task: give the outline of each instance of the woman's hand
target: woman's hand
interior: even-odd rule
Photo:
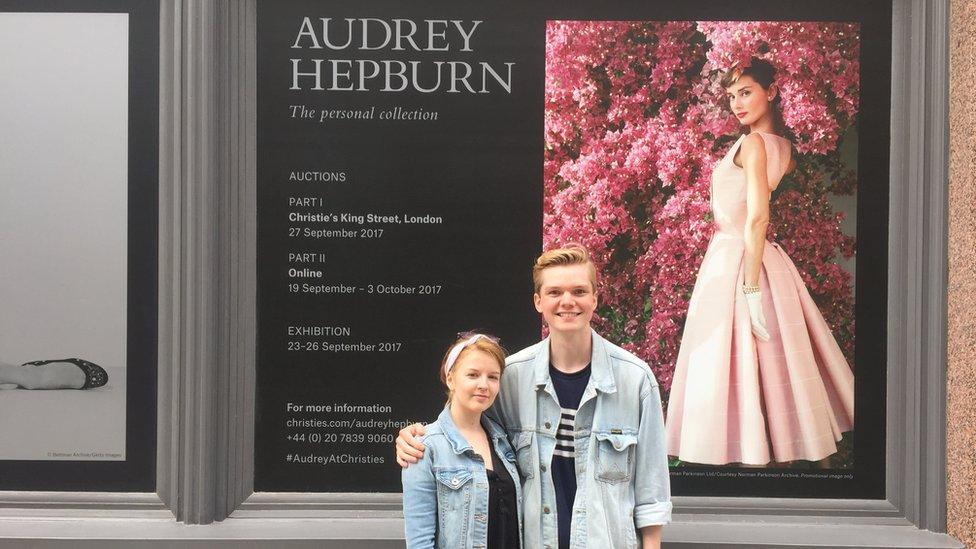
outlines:
[[[770,337],[766,325],[766,321],[763,314],[761,301],[762,297],[762,292],[758,290],[743,293],[747,303],[751,322],[752,331],[755,337],[762,341],[769,341]]]
[[[400,430],[395,443],[396,449],[396,462],[403,468],[407,468],[411,464],[417,463],[423,456],[425,447],[416,437],[426,434],[426,428],[421,423],[414,423]]]

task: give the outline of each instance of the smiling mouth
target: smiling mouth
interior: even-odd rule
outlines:
[[[748,114],[745,112],[738,112],[740,113],[736,113],[736,115],[738,118],[742,118]]]
[[[583,313],[577,312],[560,312],[555,314],[557,315],[555,316],[565,319],[574,319],[580,316]]]

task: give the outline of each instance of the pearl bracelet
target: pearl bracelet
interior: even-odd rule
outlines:
[[[749,294],[758,293],[761,291],[760,286],[756,285],[751,286],[744,284],[742,287],[742,292],[747,295]]]

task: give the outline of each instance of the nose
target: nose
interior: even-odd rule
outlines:
[[[568,292],[563,292],[560,297],[559,304],[562,306],[572,306],[573,304],[572,295]]]

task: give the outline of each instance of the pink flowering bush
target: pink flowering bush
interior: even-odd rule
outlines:
[[[666,392],[670,387],[689,299],[712,229],[708,190],[712,168],[738,136],[739,126],[725,108],[724,91],[717,86],[721,73],[735,61],[745,62],[754,56],[768,60],[778,69],[782,114],[797,152],[797,169],[785,179],[771,206],[771,236],[789,253],[853,365],[853,291],[851,277],[834,261],[854,254],[854,240],[840,232],[841,215],[830,208],[829,194],[854,194],[857,176],[842,165],[838,146],[857,118],[859,91],[859,44],[857,24],[777,22],[624,22],[552,21],[547,28],[544,237],[547,246],[573,241],[583,243],[592,253],[603,278],[598,323],[603,332],[648,362]]]

